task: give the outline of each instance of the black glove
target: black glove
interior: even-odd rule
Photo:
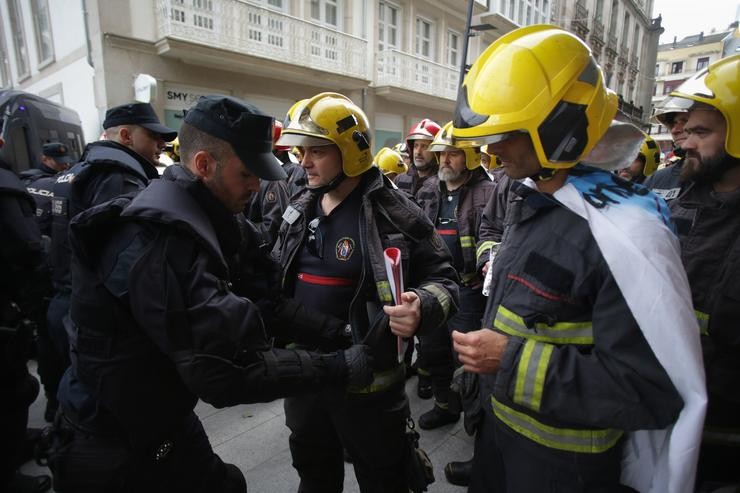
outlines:
[[[326,355],[322,357],[326,365],[328,379],[331,383],[359,387],[364,387],[368,385],[373,381],[372,364],[372,357],[368,346],[358,344],[351,346],[348,350],[340,351]]]

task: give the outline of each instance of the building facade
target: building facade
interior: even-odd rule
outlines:
[[[152,103],[163,121],[173,128],[179,127],[183,111],[203,93],[223,93],[246,99],[281,120],[294,102],[322,91],[343,92],[366,110],[375,131],[374,149],[400,141],[413,123],[426,116],[443,123],[452,118],[464,48],[467,3],[460,0],[5,0],[0,7],[1,85],[40,94],[79,111],[87,141],[98,139],[105,109],[135,99],[134,84],[145,73],[157,83],[151,86]],[[477,31],[470,39],[467,60],[474,60],[493,40],[507,30],[493,29]],[[473,24],[480,25],[487,12],[486,0],[474,0]]]
[[[572,31],[588,43],[604,72],[607,86],[619,95],[619,108],[618,119],[629,121],[645,129],[649,126],[651,98],[655,81],[653,68],[656,60],[659,37],[662,32],[661,18],[652,19],[653,0],[553,0],[552,11],[552,22]]]

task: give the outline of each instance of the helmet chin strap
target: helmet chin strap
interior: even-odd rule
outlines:
[[[529,177],[534,181],[545,181],[550,180],[554,175],[557,169],[541,167],[538,173]]]
[[[339,171],[341,172],[326,184],[313,187],[307,187],[311,190],[315,192],[320,195],[327,193],[333,190],[342,183],[347,176],[343,171]]]

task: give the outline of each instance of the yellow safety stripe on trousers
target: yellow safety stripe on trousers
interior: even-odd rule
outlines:
[[[540,410],[545,378],[548,367],[554,347],[553,345],[539,342],[530,339],[525,342],[519,361],[515,385],[514,397],[513,399],[516,403],[537,411]]]
[[[700,330],[700,335],[709,336],[708,328],[710,316],[706,313],[696,310],[695,309],[695,314],[697,319]]]
[[[404,380],[405,376],[405,365],[400,364],[392,368],[383,372],[373,373],[373,380],[370,385],[363,387],[350,386],[347,388],[348,392],[353,393],[365,394],[377,392],[385,390],[400,381]]]
[[[442,308],[445,317],[446,319],[449,315],[451,303],[450,297],[448,293],[437,286],[433,284],[427,284],[420,287],[425,290],[434,296],[440,304]]]
[[[542,323],[536,323],[533,329],[528,328],[521,317],[503,306],[499,306],[493,325],[504,333],[537,341],[558,344],[572,344],[589,345],[593,344],[593,327],[591,322],[561,322],[550,325]]]
[[[586,453],[602,453],[610,449],[616,444],[623,434],[622,430],[608,429],[599,429],[595,430],[560,428],[544,424],[527,414],[515,410],[501,403],[492,396],[491,401],[494,413],[502,422],[518,433],[544,446],[564,451]]]
[[[488,250],[493,247],[496,243],[496,242],[489,240],[490,241],[485,241],[480,244],[477,249],[476,254],[476,258],[479,262],[480,261],[480,257]]]
[[[393,300],[392,296],[392,292],[388,281],[380,281],[376,283],[376,287],[378,294],[379,300],[382,302],[392,302]]]
[[[461,236],[459,237],[460,243],[462,248],[475,248],[475,244],[476,245],[474,236]]]

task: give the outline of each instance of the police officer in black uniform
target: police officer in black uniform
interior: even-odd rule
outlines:
[[[0,259],[0,363],[0,393],[3,403],[0,408],[0,491],[27,492],[43,492],[50,488],[49,476],[30,477],[16,472],[19,465],[27,459],[22,452],[25,440],[29,406],[38,395],[39,383],[27,370],[28,355],[33,336],[33,322],[43,318],[42,302],[48,282],[48,272],[45,265],[40,232],[33,218],[35,207],[33,200],[26,191],[23,184],[6,163],[0,161]]]
[[[83,212],[72,221],[69,231],[72,250],[72,365],[78,378],[93,392],[92,402],[61,401],[74,437],[67,454],[52,464],[58,491],[246,492],[244,477],[236,466],[224,464],[213,451],[201,423],[193,411],[199,398],[217,407],[269,400],[290,394],[315,391],[324,384],[366,384],[373,378],[364,345],[325,354],[272,348],[267,341],[261,310],[237,292],[244,281],[237,256],[244,247],[237,217],[261,179],[282,179],[286,176],[271,152],[273,119],[247,103],[228,96],[203,96],[185,117],[180,136],[182,165],[172,165],[161,180],[156,180],[137,195],[129,194]]]
[[[62,359],[65,368],[69,366],[68,345],[64,320],[69,311],[69,300],[72,287],[69,273],[70,267],[70,254],[68,240],[69,221],[77,214],[91,207],[123,194],[141,190],[153,179],[159,176],[155,166],[166,142],[172,140],[177,136],[177,132],[161,124],[151,105],[147,103],[132,103],[114,107],[107,111],[103,125],[106,139],[89,144],[84,151],[81,161],[65,172],[59,175],[54,185],[52,207],[52,241],[50,255],[54,296],[50,302],[47,314],[49,333]],[[69,387],[78,381],[68,374],[60,386],[62,392],[86,395],[79,389],[73,391]]]
[[[52,142],[42,145],[41,166],[21,172],[20,177],[34,200],[36,205],[35,211],[37,223],[39,227],[47,256],[51,234],[52,207],[53,189],[58,173],[65,171],[73,161],[67,146],[58,142]],[[61,377],[68,364],[61,354],[62,348],[55,348],[49,333],[45,317],[38,327],[37,349],[38,353],[38,369],[47,399],[46,409],[44,415],[46,421],[51,423],[58,407],[56,395]]]

